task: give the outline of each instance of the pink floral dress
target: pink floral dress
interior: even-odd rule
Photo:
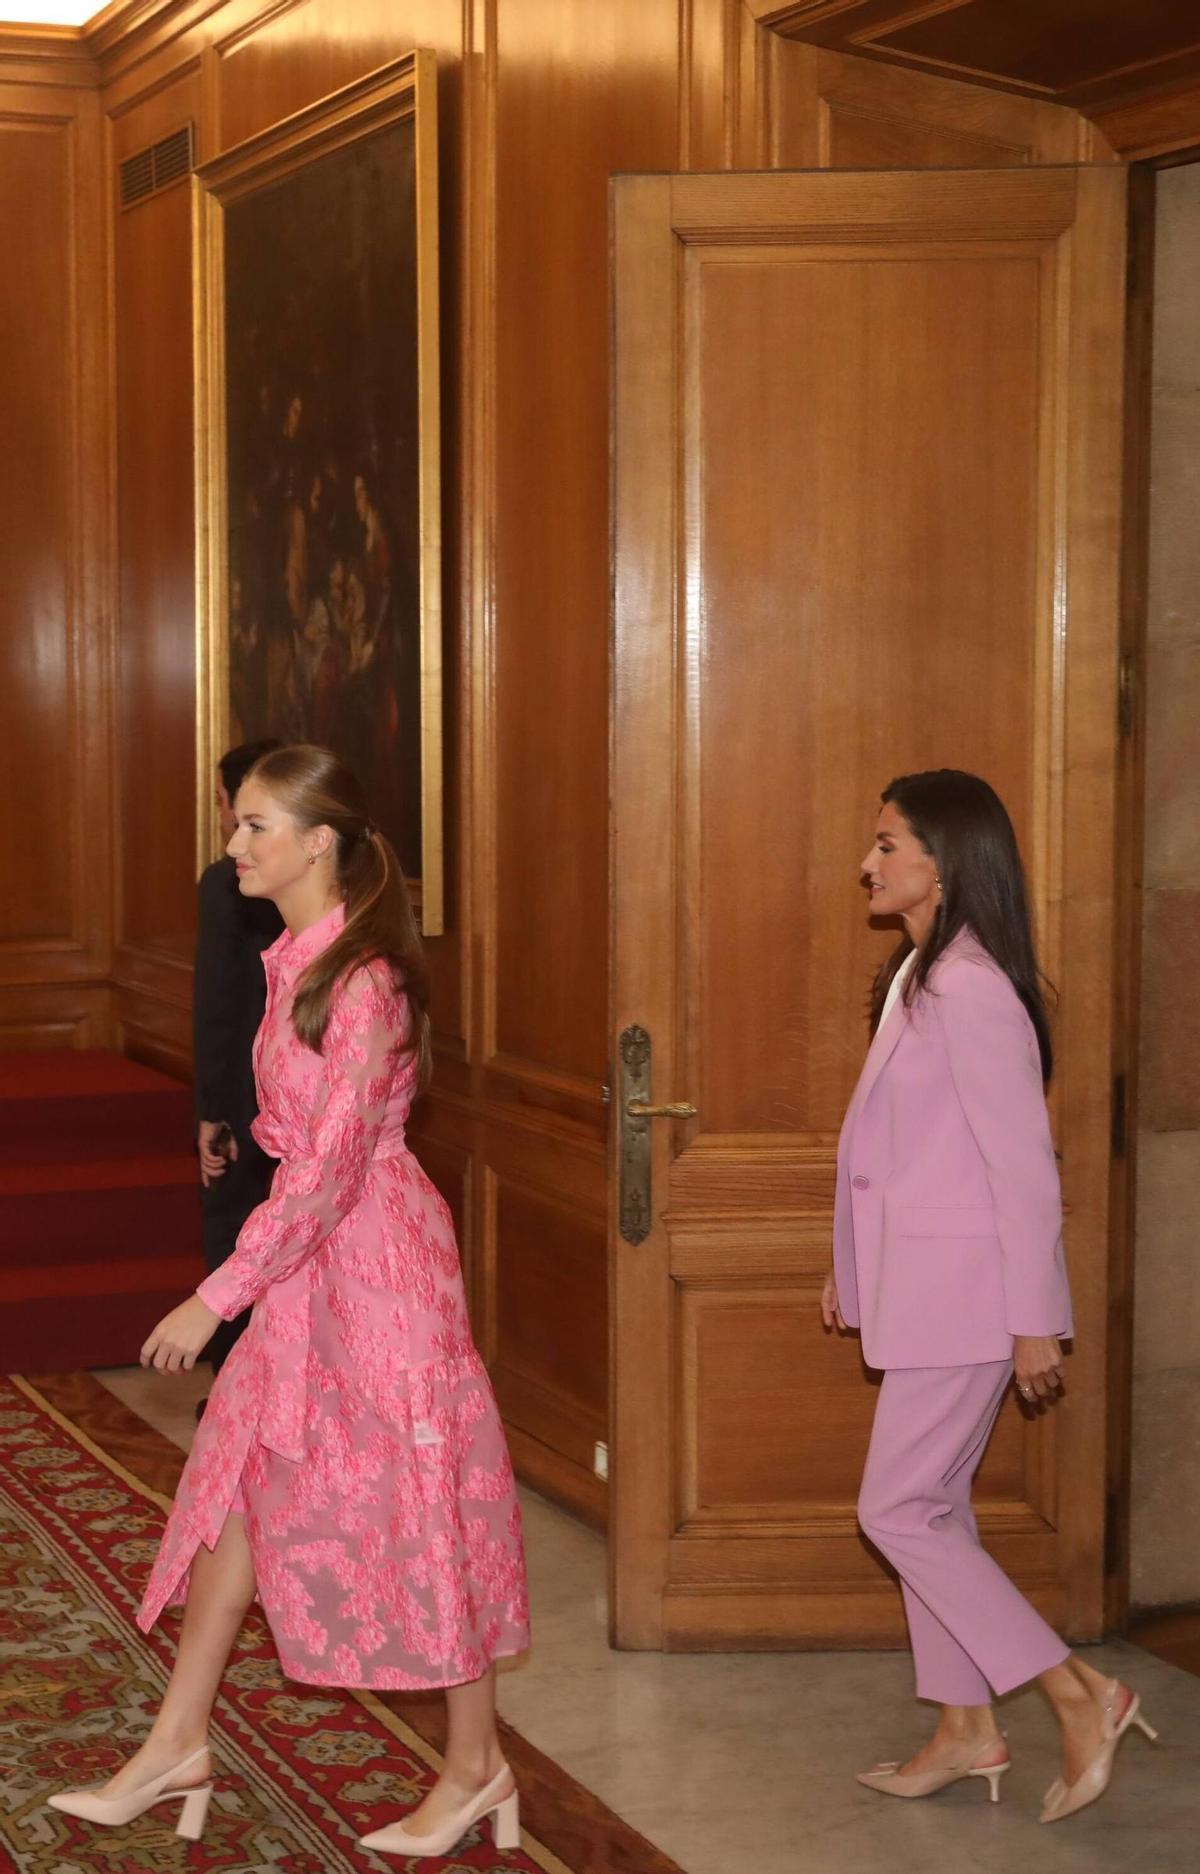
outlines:
[[[521,1521],[509,1456],[491,1387],[471,1336],[451,1215],[404,1142],[415,1069],[403,1051],[408,1009],[381,966],[362,967],[336,989],[322,1055],[298,1041],[290,1018],[298,978],[345,922],[341,906],[293,940],[286,931],[264,955],[269,995],[254,1060],[261,1110],[252,1130],[265,1151],[281,1160],[270,1196],[247,1220],[231,1258],[199,1286],[200,1297],[226,1319],[254,1303],[252,1319],[214,1383],[137,1618],[147,1631],[168,1602],[180,1600],[198,1544],[214,1548],[231,1508],[243,1512],[261,1600],[288,1676],[311,1684],[416,1690],[471,1681],[496,1657],[524,1650],[529,1639]]]

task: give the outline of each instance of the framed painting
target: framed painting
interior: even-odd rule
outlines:
[[[212,771],[224,748],[266,736],[325,744],[347,760],[366,787],[373,816],[397,850],[427,935],[443,930],[442,674],[436,59],[416,51],[206,164],[194,178],[198,608],[197,833],[200,865],[217,850]]]

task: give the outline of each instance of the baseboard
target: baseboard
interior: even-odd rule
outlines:
[[[506,1424],[505,1429],[515,1470],[519,1480],[601,1532],[606,1531],[608,1522],[608,1485],[570,1459],[510,1424]]]

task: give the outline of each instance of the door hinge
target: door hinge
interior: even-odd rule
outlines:
[[[1122,1072],[1114,1076],[1112,1084],[1110,1154],[1117,1159],[1124,1159],[1127,1151],[1127,1076]]]
[[[1118,730],[1122,740],[1133,737],[1136,721],[1137,683],[1137,664],[1133,652],[1125,651],[1119,659],[1117,709]]]

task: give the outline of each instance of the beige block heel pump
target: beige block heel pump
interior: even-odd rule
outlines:
[[[489,1816],[493,1819],[494,1844],[497,1850],[517,1849],[520,1844],[519,1799],[507,1764],[488,1785],[444,1823],[440,1829],[423,1834],[409,1832],[402,1821],[360,1838],[359,1845],[376,1852],[413,1858],[445,1856],[453,1849],[473,1825]]]
[[[184,1788],[173,1787],[174,1780],[207,1754],[207,1744],[158,1777],[119,1798],[106,1798],[91,1789],[62,1792],[48,1797],[49,1806],[61,1813],[103,1826],[116,1826],[128,1823],[160,1803],[180,1799],[182,1807],[176,1830],[177,1835],[188,1841],[199,1841],[203,1834],[213,1787],[211,1782]]]

